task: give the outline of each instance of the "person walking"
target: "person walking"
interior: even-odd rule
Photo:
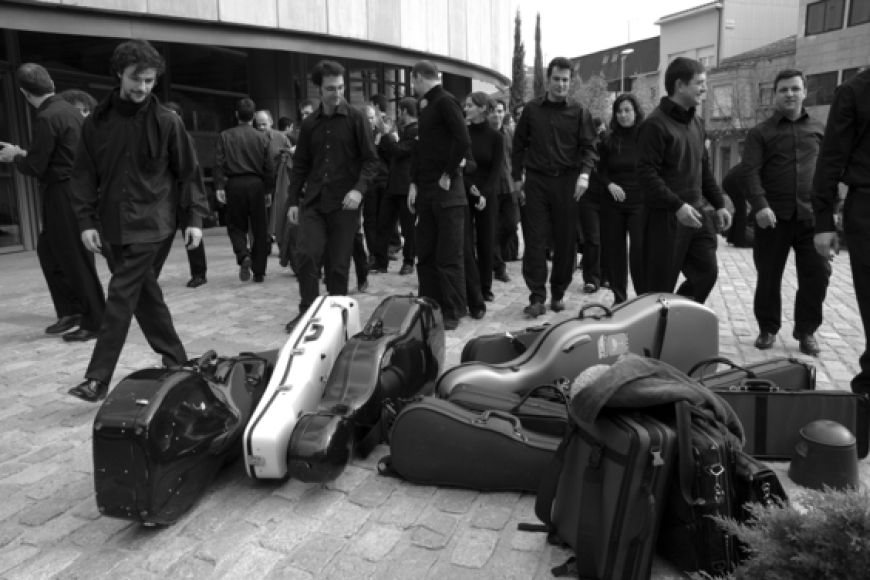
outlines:
[[[596,132],[589,112],[579,105],[568,101],[568,91],[573,72],[571,60],[557,56],[547,66],[547,90],[545,95],[529,102],[523,108],[514,135],[511,167],[516,189],[522,189],[525,197],[523,231],[525,246],[522,269],[525,282],[530,291],[529,304],[523,311],[530,317],[538,317],[546,312],[547,248],[552,240],[551,308],[555,313],[565,309],[564,295],[571,282],[575,267],[576,247],[577,203],[589,188],[589,177],[596,161]]]
[[[218,202],[226,204],[227,230],[239,268],[239,279],[244,282],[250,280],[253,272],[253,281],[261,284],[264,280],[270,243],[268,231],[267,211],[275,186],[275,172],[273,152],[268,134],[253,127],[256,105],[250,98],[242,98],[237,103],[235,112],[238,125],[220,133],[215,152],[214,181]],[[249,231],[252,240],[249,248],[248,239]]]
[[[111,272],[106,307],[95,346],[83,381],[69,390],[69,394],[89,402],[96,402],[105,398],[134,314],[151,348],[161,356],[164,366],[178,366],[187,362],[187,355],[175,329],[156,276],[161,248],[175,232],[181,186],[195,177],[198,163],[195,151],[178,116],[162,106],[152,92],[158,77],[165,70],[165,61],[149,42],[136,39],[120,43],[113,52],[111,69],[121,82],[84,122],[75,160],[71,189],[72,205],[77,217],[82,242],[89,251],[105,255]],[[207,206],[203,191],[192,189],[193,196],[185,236],[188,248],[196,247],[202,239],[201,223],[204,216],[196,210]]]
[[[643,111],[635,96],[630,93],[623,93],[616,98],[613,105],[609,132],[599,146],[600,159],[594,177],[602,189],[600,207],[601,245],[607,250],[607,259],[603,261],[603,277],[609,281],[615,305],[626,301],[629,270],[636,295],[643,294],[643,217],[644,191],[638,178],[636,168],[638,156],[637,140],[638,128],[644,117]],[[630,247],[625,243],[630,239]]]
[[[299,223],[297,261],[300,301],[298,314],[284,326],[289,334],[319,294],[320,269],[325,262],[325,286],[330,295],[346,295],[348,291],[349,268],[356,234],[360,224],[360,204],[378,169],[378,159],[365,114],[349,106],[345,98],[345,68],[335,61],[323,60],[314,67],[311,76],[320,93],[321,105],[303,122],[295,153],[288,195],[288,218],[291,224]],[[357,281],[364,290],[364,281]]]
[[[870,394],[870,262],[868,258],[870,254],[870,68],[866,68],[853,78],[839,87],[830,108],[814,176],[812,201],[815,220],[814,244],[818,253],[827,260],[832,259],[837,247],[837,234],[835,226],[835,215],[839,200],[838,187],[841,182],[847,186],[848,192],[843,205],[842,220],[843,231],[848,248],[855,294],[865,334],[865,349],[859,360],[860,371],[851,381],[852,392]]]
[[[760,331],[755,344],[756,348],[764,350],[772,347],[781,325],[781,283],[790,248],[794,253],[798,284],[794,306],[794,338],[798,340],[801,352],[816,357],[820,349],[814,334],[823,321],[823,304],[831,271],[829,263],[814,250],[814,219],[811,200],[813,175],[825,127],[807,114],[803,104],[806,95],[804,75],[798,70],[788,69],[777,73],[774,82],[774,114],[752,128],[747,135],[742,159],[746,170],[747,194],[756,222],[753,256],[757,272],[757,281],[754,299],[754,312]]]
[[[63,333],[64,341],[80,342],[96,338],[105,308],[105,296],[96,270],[94,256],[80,244],[76,218],[70,201],[74,160],[80,137],[83,117],[76,108],[55,93],[54,82],[44,67],[34,63],[25,63],[18,68],[15,75],[16,81],[29,104],[36,110],[31,143],[27,151],[11,143],[0,143],[0,162],[12,163],[20,173],[38,179],[42,206],[42,227],[37,242],[37,254],[58,319],[44,330],[48,334],[55,335]]]
[[[706,76],[703,65],[698,61],[678,56],[668,66],[665,73],[666,96],[662,97],[659,105],[641,124],[638,130],[638,178],[645,188],[644,264],[645,292],[673,292],[681,271],[686,278],[676,292],[703,304],[714,287],[718,274],[716,233],[730,228],[731,217],[724,205],[723,195],[711,172],[705,143],[706,135],[701,121],[695,113],[706,90]],[[712,211],[705,211],[706,206],[712,206]]]

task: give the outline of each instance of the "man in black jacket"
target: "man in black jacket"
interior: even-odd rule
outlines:
[[[589,178],[598,156],[595,151],[597,136],[589,112],[579,105],[567,100],[573,66],[569,60],[558,56],[550,62],[547,69],[547,93],[527,103],[518,122],[513,139],[511,168],[516,190],[523,190],[525,201],[523,231],[525,246],[522,271],[530,292],[529,305],[523,310],[530,318],[545,314],[547,272],[546,253],[548,244],[552,241],[553,256],[551,278],[551,309],[557,312],[565,309],[564,294],[571,282],[576,262],[576,245],[577,203],[589,188]]]
[[[465,274],[463,253],[466,198],[461,165],[470,146],[470,139],[462,110],[454,96],[442,88],[437,67],[429,61],[419,61],[412,68],[412,86],[419,100],[418,113],[419,138],[412,162],[412,180],[408,199],[409,209],[417,214],[416,238],[418,262],[419,295],[434,299],[442,307],[445,329],[450,330],[457,328],[460,319],[467,312]]]
[[[854,78],[842,85],[837,91],[830,109],[823,141],[817,163],[813,185],[813,206],[815,218],[815,234],[814,241],[817,251],[826,259],[832,259],[836,246],[835,215],[838,202],[838,184],[842,182],[849,187],[843,210],[843,230],[848,247],[855,293],[865,333],[865,350],[859,361],[861,371],[850,381],[853,392],[870,394],[870,341],[870,68],[866,68]]]
[[[746,169],[747,193],[756,221],[753,255],[757,271],[754,311],[760,330],[755,346],[760,349],[771,349],[781,325],[781,281],[790,248],[794,250],[798,285],[794,308],[794,334],[804,354],[817,356],[820,350],[814,334],[822,322],[822,309],[830,274],[830,265],[816,253],[813,242],[814,222],[811,200],[813,175],[824,129],[822,124],[808,115],[802,106],[806,94],[803,73],[789,68],[778,73],[774,82],[775,113],[751,129],[744,144],[743,163]]]
[[[134,315],[151,347],[162,356],[164,366],[184,365],[187,358],[158,284],[156,273],[160,268],[161,247],[177,228],[176,215],[183,186],[196,175],[197,161],[196,154],[177,115],[160,105],[152,90],[165,65],[163,58],[146,40],[130,40],[117,45],[110,65],[120,81],[120,87],[112,92],[85,121],[73,171],[72,204],[78,219],[82,242],[89,251],[104,254],[111,271],[106,308],[95,347],[85,375],[86,380],[69,390],[70,394],[92,403],[104,399]],[[188,248],[196,247],[201,241],[201,221],[208,213],[207,201],[200,190],[192,200],[185,235]]]
[[[344,97],[345,85],[345,70],[337,61],[318,62],[312,73],[312,82],[320,89],[321,105],[303,121],[294,158],[288,194],[288,219],[291,224],[299,224],[297,255],[297,264],[300,295],[299,313],[284,328],[291,333],[297,322],[318,296],[321,264],[326,263],[325,282],[329,295],[346,295],[348,291],[349,265],[354,245],[354,237],[360,227],[360,206],[364,195],[378,170],[378,159],[368,123],[363,113],[349,106]],[[303,185],[306,192],[302,198]]]
[[[647,215],[644,234],[645,291],[650,292],[673,292],[680,272],[687,278],[676,292],[703,304],[714,287],[718,273],[716,250],[716,232],[727,230],[731,222],[730,213],[725,209],[722,193],[711,172],[702,122],[695,113],[706,90],[706,75],[700,62],[679,56],[666,68],[665,85],[667,96],[661,98],[660,105],[640,124],[638,136],[639,156],[637,170],[639,180],[646,188],[645,204]],[[704,211],[711,204],[713,211]]]
[[[76,108],[54,93],[54,83],[46,70],[38,64],[25,63],[16,71],[16,80],[27,101],[37,110],[32,141],[28,151],[7,143],[0,143],[0,162],[12,162],[21,173],[39,179],[42,199],[42,227],[37,244],[37,252],[58,319],[44,331],[49,334],[63,333],[77,325],[79,329],[63,334],[64,341],[85,341],[95,338],[99,329],[105,305],[105,296],[95,268],[94,256],[80,244],[76,220],[70,202],[70,183],[75,153],[80,137],[83,118]]]

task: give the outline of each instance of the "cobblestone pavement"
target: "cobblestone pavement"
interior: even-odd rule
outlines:
[[[251,483],[239,462],[226,469],[197,505],[173,527],[154,529],[100,515],[95,504],[92,481],[91,426],[97,407],[68,397],[66,390],[81,379],[94,343],[70,344],[42,333],[55,319],[35,252],[1,256],[5,269],[0,287],[0,378],[0,579],[77,578],[231,578],[307,579],[312,578],[440,578],[550,578],[550,567],[564,562],[568,552],[547,545],[543,534],[517,532],[517,522],[534,521],[532,495],[475,492],[413,485],[376,475],[375,464],[388,448],[380,445],[368,460],[355,460],[335,482],[322,486],[297,482]],[[286,337],[282,326],[296,311],[298,289],[295,278],[271,256],[265,284],[240,283],[226,234],[212,229],[205,236],[209,263],[208,284],[195,290],[184,287],[188,277],[185,254],[177,241],[161,279],[179,333],[192,357],[211,347],[224,354],[281,347]],[[707,304],[720,316],[721,354],[745,362],[780,356],[802,356],[791,336],[793,318],[790,310],[796,286],[793,261],[784,276],[784,324],[773,350],[761,353],[752,346],[757,330],[752,313],[754,274],[750,250],[721,247],[720,281]],[[819,388],[847,388],[863,346],[863,335],[852,288],[846,255],[838,256],[825,310],[825,322],[818,334],[823,353],[817,361]],[[528,300],[517,261],[509,265],[512,284],[495,283],[496,299],[482,321],[465,320],[447,336],[447,366],[457,363],[462,345],[474,335],[528,326],[521,310]],[[399,277],[395,261],[389,274],[371,276],[369,293],[357,295],[364,320],[387,294],[415,292],[416,276]],[[119,380],[134,370],[160,364],[134,323],[114,379]],[[540,320],[561,321],[588,301],[612,302],[608,290],[583,296],[579,271],[567,296],[568,310],[555,316],[551,311]],[[654,579],[681,577],[657,561]],[[863,481],[870,482],[868,461],[861,461]],[[98,259],[102,280],[109,280],[105,265]],[[785,464],[775,466],[785,481]]]

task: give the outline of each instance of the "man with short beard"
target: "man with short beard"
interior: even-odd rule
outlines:
[[[93,353],[83,382],[69,390],[69,394],[89,402],[96,402],[105,398],[134,314],[150,346],[161,355],[165,366],[183,365],[187,360],[186,352],[177,334],[157,280],[162,246],[175,231],[180,192],[196,174],[197,157],[180,118],[162,106],[152,92],[158,77],[164,70],[166,62],[151,44],[144,40],[130,40],[117,45],[111,60],[112,70],[121,83],[85,120],[75,160],[71,201],[77,216],[82,242],[89,251],[104,254],[111,271],[106,308]],[[188,249],[200,244],[202,218],[209,215],[205,193],[197,189],[191,204],[185,235]]]

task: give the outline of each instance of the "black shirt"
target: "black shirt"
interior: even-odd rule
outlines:
[[[815,172],[813,205],[816,218],[816,232],[834,231],[834,207],[837,200],[837,184],[841,181],[850,187],[850,191],[857,188],[870,189],[870,70],[869,68],[838,88],[830,109],[824,137]]]
[[[379,159],[371,135],[369,123],[362,113],[342,102],[336,108],[332,115],[325,115],[322,105],[303,122],[294,158],[290,184],[288,190],[288,206],[298,206],[303,186],[305,186],[304,206],[312,206],[317,200],[321,211],[330,212],[341,208],[345,195],[352,189],[364,194],[377,173]]]
[[[480,123],[470,124],[468,130],[471,141],[471,152],[476,165],[475,170],[469,173],[467,186],[476,185],[483,195],[498,195],[500,191],[500,182],[503,174],[504,158],[504,147],[502,134],[497,130],[491,127],[487,120]]]
[[[771,208],[779,219],[791,219],[795,217],[802,221],[811,221],[813,217],[811,202],[813,176],[824,129],[821,123],[803,112],[794,122],[777,112],[751,129],[746,138],[742,161],[746,170],[746,186],[747,198],[755,213],[764,208]]]
[[[623,207],[642,205],[644,200],[644,192],[638,181],[637,171],[638,148],[637,144],[638,124],[628,128],[617,126],[601,141],[598,150],[600,159],[594,175],[597,182],[601,188],[601,203]],[[617,202],[607,188],[612,183],[619,185],[626,194],[625,201]]]
[[[181,191],[188,182],[196,177],[197,156],[180,119],[174,112],[161,106],[156,97],[151,95],[141,104],[120,100],[117,89],[85,120],[74,166],[71,202],[76,213],[80,230],[100,229],[103,240],[113,244],[149,243],[163,241],[177,229],[176,215]],[[190,226],[200,227],[202,215],[194,212],[188,218]],[[201,198],[191,207],[207,207],[207,202]],[[203,192],[197,188],[190,193],[195,196],[204,196]]]
[[[412,181],[419,185],[424,182],[433,183],[438,181],[442,174],[455,177],[460,175],[460,164],[470,146],[470,141],[463,112],[454,96],[443,89],[442,85],[436,85],[419,100],[418,133],[419,146],[415,150],[412,165]]]
[[[387,191],[388,195],[408,196],[411,182],[411,160],[413,151],[416,146],[418,133],[418,123],[414,120],[403,127],[399,133],[399,141],[395,143],[390,135],[383,137],[389,160],[389,170]]]
[[[251,124],[241,123],[236,126],[221,132],[218,138],[215,155],[214,178],[215,188],[219,190],[225,189],[228,178],[236,176],[259,176],[266,186],[266,194],[270,194],[274,191],[275,181],[275,151],[279,151],[280,147],[273,148],[272,140],[267,132],[255,129]]]
[[[15,164],[19,171],[26,175],[37,178],[43,185],[67,180],[71,178],[75,157],[75,153],[79,142],[83,118],[79,111],[59,96],[53,95],[43,101],[37,111],[33,129],[33,135],[26,157],[21,156],[15,157]]]
[[[705,133],[702,122],[695,114],[695,108],[686,109],[678,105],[668,97],[662,97],[660,104],[641,124],[638,131],[638,178],[645,188],[645,205],[652,208],[669,209],[676,211],[686,202],[699,210],[703,205],[702,196],[717,209],[725,207],[722,193],[711,172],[705,142]]]
[[[512,152],[512,176],[515,182],[522,179],[523,169],[555,175],[572,171],[590,175],[597,159],[596,151],[597,135],[589,112],[578,104],[566,102],[552,102],[544,96],[528,102],[525,106],[514,133]]]

